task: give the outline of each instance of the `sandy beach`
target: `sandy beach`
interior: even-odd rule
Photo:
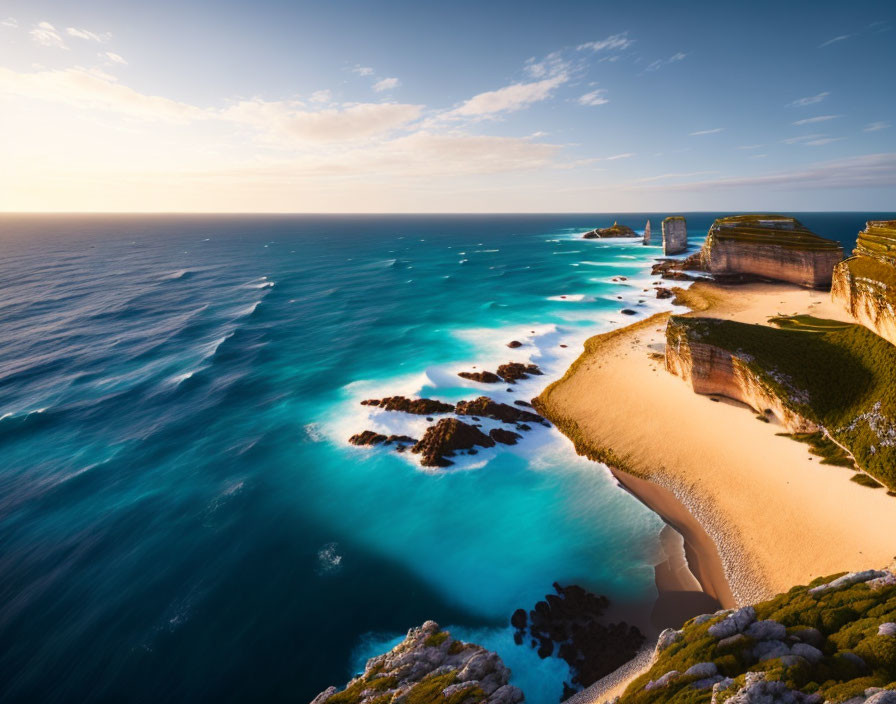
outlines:
[[[821,464],[802,444],[777,435],[782,426],[758,421],[752,411],[742,403],[695,394],[688,383],[664,370],[662,357],[667,314],[659,314],[628,327],[589,340],[585,352],[561,380],[546,389],[540,398],[543,411],[573,439],[579,451],[609,464],[620,483],[660,515],[683,536],[687,563],[708,597],[727,607],[753,602],[830,573],[887,566],[896,556],[896,500],[881,489],[873,490],[850,482],[850,470]],[[804,313],[850,321],[846,313],[830,302],[829,294],[785,285],[763,284],[729,287],[700,282],[681,296],[695,314],[763,324],[772,315]],[[657,569],[657,583],[662,594],[653,617],[687,612],[687,572],[672,564]]]

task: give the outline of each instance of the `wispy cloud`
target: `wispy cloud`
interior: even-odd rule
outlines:
[[[309,96],[309,100],[314,103],[327,103],[332,101],[332,92],[328,89],[324,89],[315,91]]]
[[[601,40],[583,43],[577,46],[577,51],[590,50],[594,52],[622,50],[629,48],[635,42],[628,37],[628,32],[624,32],[609,36]]]
[[[110,33],[97,34],[88,30],[70,27],[66,28],[66,32],[69,36],[85,40],[101,43],[108,41],[111,37]]]
[[[811,134],[809,135],[803,135],[780,140],[785,144],[801,144],[805,146],[821,146],[845,139],[844,137],[831,137],[825,134]]]
[[[751,145],[742,145],[737,147],[737,149],[744,150],[752,150],[760,148],[764,146],[765,145],[759,144],[755,144]]]
[[[614,155],[605,158],[606,161],[611,161],[630,158],[636,155],[633,153],[623,153]]]
[[[715,134],[722,132],[725,128],[712,128],[714,129],[709,129],[697,131],[690,133],[690,136],[699,136]]]
[[[589,106],[595,106],[605,104],[609,102],[608,98],[604,97],[607,91],[604,89],[598,89],[585,94],[576,99],[579,104]]]
[[[813,140],[826,137],[828,135],[822,134],[811,134],[807,135],[802,135],[788,138],[781,140],[781,143],[788,144],[795,144],[809,140]]]
[[[652,62],[643,70],[646,72],[652,72],[658,70],[664,66],[681,61],[689,54],[683,52],[679,52],[666,59],[660,59]]]
[[[112,62],[121,65],[128,65],[128,62],[120,55],[110,51],[102,52],[99,56],[103,57]]]
[[[865,132],[873,132],[878,131],[889,128],[891,125],[890,123],[883,121],[877,121],[868,124],[864,129]]]
[[[788,104],[788,107],[802,107],[819,103],[829,96],[831,92],[825,91],[812,96],[810,96],[798,99]]]
[[[373,90],[377,92],[382,92],[395,89],[400,85],[400,80],[395,77],[388,77],[379,80],[373,84]]]
[[[494,116],[500,113],[513,112],[550,97],[556,88],[566,82],[568,78],[566,74],[562,73],[556,76],[539,81],[513,84],[496,90],[484,92],[474,96],[447,114],[448,117],[481,117]]]
[[[19,27],[18,23],[16,19],[12,17],[8,17],[0,22],[0,26],[14,29]]]
[[[840,118],[842,115],[824,115],[798,120],[792,123],[793,125],[798,126],[818,123]]]
[[[697,176],[716,174],[720,172],[713,170],[704,170],[706,171],[684,172],[674,172],[638,179],[637,183],[647,183],[664,180],[671,180],[685,178],[689,178]]]
[[[45,21],[41,21],[32,28],[29,33],[33,41],[44,46],[67,49],[65,42],[53,25]]]
[[[824,137],[821,138],[804,142],[805,146],[821,146],[829,144],[834,142],[841,141],[845,139],[845,137]]]
[[[374,74],[374,70],[372,67],[357,65],[352,68],[352,72],[360,76],[370,76]]]
[[[820,44],[818,48],[823,48],[839,42],[841,42],[850,38],[855,35],[849,34],[839,35]]]

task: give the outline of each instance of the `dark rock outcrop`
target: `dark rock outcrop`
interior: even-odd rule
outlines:
[[[513,340],[508,343],[507,342],[507,347],[512,348],[517,348],[522,346],[522,342],[515,340]]]
[[[506,383],[513,383],[518,380],[527,378],[531,375],[541,375],[542,373],[536,364],[526,364],[515,362],[511,362],[498,366],[497,373]]]
[[[461,401],[457,404],[456,411],[457,415],[463,415],[481,417],[487,417],[507,423],[516,423],[526,421],[542,423],[543,419],[540,415],[506,404],[496,402],[489,397],[481,396],[474,400],[468,401]],[[520,405],[528,405],[525,401]]]
[[[492,372],[486,371],[481,371],[479,372],[459,372],[457,376],[470,380],[482,383],[498,383],[502,378]]]
[[[519,434],[502,428],[495,428],[489,431],[489,436],[498,443],[509,445],[514,445],[523,437]]]
[[[495,446],[495,441],[476,427],[454,418],[443,418],[436,425],[428,427],[422,439],[415,444],[411,449],[413,453],[421,455],[421,465],[431,467],[445,467],[454,464],[447,458],[454,456],[457,450],[471,450],[474,446],[491,447]]]
[[[595,595],[576,585],[563,587],[554,582],[555,594],[548,594],[544,601],[538,602],[528,615],[530,644],[538,649],[540,657],[549,657],[556,650],[557,656],[566,661],[573,671],[572,685],[587,687],[632,659],[644,643],[645,637],[638,629],[623,622],[605,625],[599,622],[610,603],[606,597]],[[516,642],[520,643],[525,640],[526,618],[518,609],[512,617],[512,623],[517,630]]]
[[[433,399],[422,398],[412,399],[402,396],[393,396],[380,399],[370,399],[361,401],[361,405],[375,406],[388,411],[397,411],[420,415],[427,415],[452,412],[455,406]]]
[[[387,436],[370,430],[366,430],[354,435],[349,438],[350,444],[358,446],[388,445],[397,444],[401,445],[414,444],[418,442],[415,438],[403,435],[391,435]]]
[[[589,239],[612,238],[621,237],[637,237],[636,233],[629,227],[623,225],[619,225],[617,221],[612,226],[605,228],[597,228],[584,234],[582,238]]]
[[[332,686],[317,696],[310,704],[369,704],[391,702],[411,702],[423,704],[519,704],[524,700],[523,692],[509,684],[510,672],[498,655],[479,646],[454,639],[435,622],[427,621],[422,627],[410,629],[405,640],[388,652],[368,660],[364,672],[350,681],[342,691]]]

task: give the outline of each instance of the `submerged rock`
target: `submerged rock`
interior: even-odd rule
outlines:
[[[330,687],[315,698],[311,704],[326,704],[331,701],[341,704],[369,704],[394,701],[433,704],[440,702],[455,704],[518,704],[524,700],[523,692],[509,684],[510,672],[498,655],[479,646],[453,639],[449,632],[441,630],[436,622],[428,621],[420,627],[411,629],[404,640],[388,652],[368,660],[363,673],[349,682],[343,690]]]
[[[455,418],[443,418],[436,424],[427,428],[423,438],[414,445],[411,449],[413,453],[421,455],[421,465],[432,467],[445,467],[454,464],[446,457],[452,457],[457,450],[471,450],[474,446],[491,447],[495,446],[495,441],[476,427],[465,423]]]

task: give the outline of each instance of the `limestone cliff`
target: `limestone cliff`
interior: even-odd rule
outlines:
[[[673,317],[667,327],[667,341],[665,349],[665,369],[691,383],[695,393],[721,395],[747,404],[759,414],[770,410],[790,433],[813,433],[819,430],[818,426],[786,405],[778,391],[769,387],[747,364],[752,361],[751,355],[737,351],[732,351],[701,340],[701,332],[692,325],[690,320]],[[712,320],[703,320],[704,324],[711,324]]]
[[[664,255],[669,255],[684,252],[687,248],[687,234],[686,221],[683,216],[671,216],[664,219],[662,223],[662,238]]]
[[[525,699],[521,691],[508,683],[510,672],[497,655],[478,646],[453,639],[447,631],[442,631],[436,622],[428,621],[418,628],[412,628],[405,639],[389,652],[368,660],[364,672],[350,681],[343,691],[331,686],[315,698],[311,704],[385,704],[392,701],[410,704],[517,704]]]
[[[784,281],[811,288],[826,288],[830,286],[834,267],[842,258],[842,247],[836,242],[816,235],[794,218],[777,215],[740,215],[717,219],[710,228],[701,255],[704,268],[714,274],[745,274],[767,279]]]
[[[839,263],[834,269],[832,287],[832,298],[843,305],[858,321],[890,342],[896,345],[896,220],[884,221],[869,221],[859,234],[854,256]]]

